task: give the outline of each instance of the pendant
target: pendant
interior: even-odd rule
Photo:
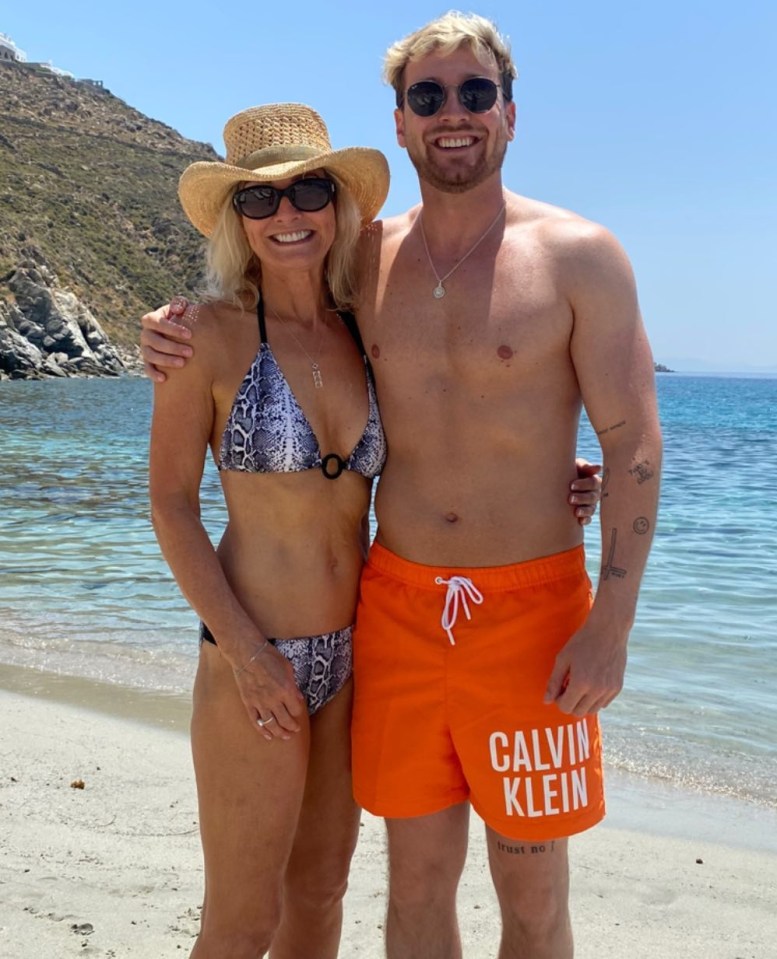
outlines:
[[[312,363],[312,373],[314,385],[315,389],[319,389],[323,388],[323,381],[319,365],[316,363]]]
[[[445,290],[443,286],[441,281],[439,281],[438,284],[433,291],[433,295],[437,300],[445,296]]]

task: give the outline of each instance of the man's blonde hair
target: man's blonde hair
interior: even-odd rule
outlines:
[[[256,305],[261,287],[261,267],[248,242],[239,215],[233,208],[231,193],[224,203],[207,247],[207,268],[205,298],[209,300],[224,300],[250,309]],[[326,175],[336,182],[337,188],[335,197],[336,225],[335,239],[325,261],[325,279],[335,305],[338,309],[351,309],[355,307],[355,255],[361,229],[361,215],[357,204],[345,185],[332,172],[326,171]]]
[[[450,11],[390,46],[384,60],[384,80],[395,89],[399,106],[404,92],[404,73],[408,63],[436,52],[447,57],[462,46],[469,46],[476,57],[482,62],[494,61],[500,74],[502,88],[505,99],[512,100],[512,80],[518,76],[507,39],[501,35],[493,22],[474,13],[467,14],[456,11]]]

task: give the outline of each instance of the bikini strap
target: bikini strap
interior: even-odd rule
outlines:
[[[260,344],[267,342],[267,337],[264,306],[262,297],[260,293],[257,303],[256,309],[260,335]]]

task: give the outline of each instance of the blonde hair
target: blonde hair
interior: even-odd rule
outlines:
[[[469,46],[480,62],[494,61],[500,73],[503,93],[506,100],[512,100],[512,82],[517,76],[517,70],[512,58],[509,42],[501,35],[493,22],[477,14],[450,11],[390,46],[385,56],[383,76],[385,81],[393,87],[397,94],[397,103],[400,107],[403,94],[405,68],[409,62],[420,59],[434,52],[447,57],[462,46]]]
[[[261,287],[261,264],[248,243],[239,215],[232,205],[231,191],[223,204],[207,246],[207,264],[204,297],[208,300],[218,300],[253,308],[258,301]],[[329,292],[336,307],[340,309],[354,308],[356,299],[355,254],[361,228],[361,213],[355,200],[341,179],[327,170],[325,174],[335,182],[336,233],[334,241],[325,261],[324,273]]]

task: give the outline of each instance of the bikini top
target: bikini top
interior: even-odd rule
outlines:
[[[386,459],[386,441],[380,418],[371,370],[353,314],[343,311],[338,313],[357,344],[364,359],[369,408],[367,423],[361,437],[348,457],[344,459],[334,452],[322,456],[319,442],[306,416],[299,405],[268,343],[263,305],[260,298],[257,309],[261,345],[237,392],[221,441],[218,470],[256,473],[277,473],[298,472],[319,468],[327,479],[337,479],[345,469],[373,479],[380,472]]]

